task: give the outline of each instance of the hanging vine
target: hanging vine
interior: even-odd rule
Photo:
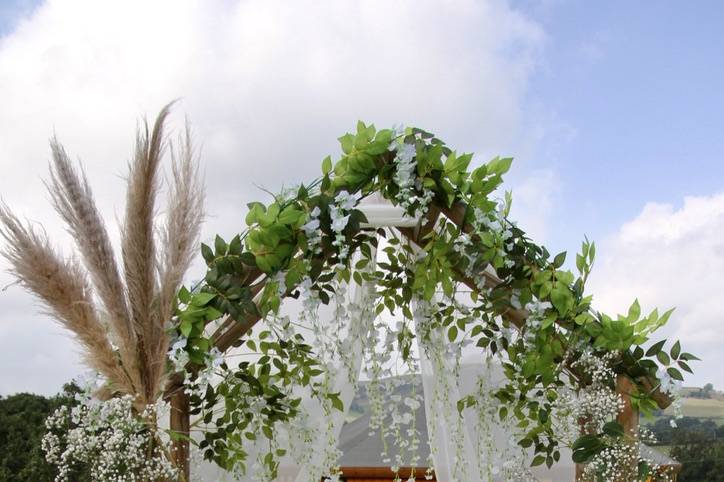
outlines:
[[[289,329],[291,321],[264,332],[261,344],[244,335],[257,319],[277,320],[284,297],[300,298],[309,313],[333,300],[340,287],[335,281],[375,284],[377,314],[387,311],[400,319],[391,342],[406,363],[414,355],[410,348],[416,336],[428,338],[424,345],[434,350],[433,333],[442,333],[449,347],[472,343],[479,347],[481,358],[498,357],[507,381],[494,391],[495,411],[501,421],[512,420],[520,435],[517,445],[532,452],[531,465],[551,465],[560,459],[561,445],[572,446],[574,462],[593,462],[627,437],[615,421],[616,408],[574,441],[560,436],[555,425],[563,393],[579,393],[577,400],[585,400],[589,389],[614,391],[612,378],[601,380],[584,367],[586,358],[603,359],[610,374],[623,374],[635,382],[634,402],[643,412],[668,404],[672,380],[683,380],[681,370],[691,372],[688,362],[697,358],[682,351],[678,341],[666,352],[663,339],[644,349],[654,331],[665,323],[672,312],[643,314],[635,301],[626,315],[614,318],[594,310],[584,288],[595,258],[595,244],[585,241],[575,260],[577,274],[564,269],[565,252],[552,257],[509,220],[510,194],[502,202],[494,197],[513,159],[498,157],[468,172],[473,155],[456,153],[431,134],[417,128],[379,131],[360,122],[356,132],[340,137],[343,154],[334,164],[329,156],[322,162],[322,178],[309,185],[300,185],[293,196],[277,197],[271,204],[251,203],[246,220],[248,229],[227,243],[218,236],[214,247],[201,247],[209,269],[202,285],[192,293],[181,291],[178,330],[192,363],[186,368],[192,374],[216,344],[223,350],[230,346],[224,337],[230,332],[254,351],[261,346],[262,358],[228,369],[230,378],[243,380],[240,385],[257,387],[257,403],[232,403],[238,392],[220,386],[191,398],[195,410],[223,405],[226,410],[201,444],[206,456],[228,468],[244,459],[243,443],[233,450],[230,440],[241,437],[239,421],[262,416],[263,435],[273,441],[276,426],[294,418],[300,402],[292,390],[274,392],[276,386],[306,386],[341,411],[341,401],[325,382],[327,367],[314,361],[323,346],[305,346],[302,334]],[[379,235],[386,236],[386,232],[362,227],[366,220],[358,201],[376,192],[421,222],[417,230],[401,228],[403,239],[389,238],[386,258],[371,272],[363,269],[374,260]],[[412,330],[412,305],[417,299],[431,307],[424,329]],[[458,401],[460,410],[483,403],[489,413],[491,401],[471,394]],[[472,306],[462,309],[455,293],[462,284],[471,289]],[[273,473],[280,452],[268,452],[265,462]],[[638,477],[646,478],[652,470],[647,463],[638,463]],[[380,343],[366,343],[367,357],[385,357],[375,353]],[[218,328],[215,335],[208,336],[210,324]]]

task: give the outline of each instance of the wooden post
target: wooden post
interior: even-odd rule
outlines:
[[[626,475],[623,480],[634,480],[638,472],[638,458],[640,450],[638,436],[639,412],[633,405],[631,396],[635,386],[633,381],[626,375],[618,374],[616,381],[616,392],[620,395],[623,402],[623,408],[619,413],[617,417],[617,421],[622,427],[626,438],[636,452],[636,456],[633,458],[631,466],[625,468]]]
[[[584,480],[583,479],[585,467],[585,464],[579,463],[575,463],[575,480],[576,482]],[[586,427],[590,419],[586,417],[582,417],[578,419],[578,423],[580,430],[580,434],[583,435],[589,432]]]
[[[179,480],[183,482],[190,482],[190,466],[189,462],[190,454],[190,443],[188,438],[190,435],[190,410],[189,397],[184,391],[183,386],[180,386],[171,396],[170,427],[171,431],[181,436],[172,442],[172,461],[179,471]]]
[[[620,424],[629,443],[635,446],[635,450],[639,450],[637,436],[638,429],[639,415],[632,403],[631,394],[634,388],[634,383],[628,376],[619,374],[616,379],[616,393],[620,395],[623,403],[623,408],[617,416],[616,421]],[[626,475],[623,480],[618,482],[624,482],[635,479],[638,469],[635,459],[631,467],[626,468]],[[583,480],[584,464],[575,464],[575,481]],[[580,419],[578,422],[581,429],[581,435],[586,433],[586,419]]]
[[[616,382],[616,390],[621,396],[623,401],[624,407],[617,417],[617,421],[623,428],[625,434],[630,437],[636,437],[638,428],[639,415],[631,400],[631,394],[634,389],[634,383],[627,375],[618,375]]]

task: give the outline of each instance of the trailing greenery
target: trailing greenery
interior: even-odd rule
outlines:
[[[593,383],[590,374],[576,367],[583,353],[611,360],[611,369],[635,381],[634,402],[644,413],[656,407],[655,393],[668,390],[672,380],[683,380],[681,370],[691,372],[688,362],[697,358],[682,350],[680,343],[650,342],[652,333],[667,321],[672,312],[643,314],[636,300],[626,314],[615,317],[593,310],[585,286],[595,259],[595,244],[585,241],[575,259],[576,273],[565,269],[566,252],[552,256],[509,219],[510,195],[501,203],[495,198],[513,159],[498,157],[469,171],[473,154],[457,154],[435,136],[420,129],[379,130],[360,122],[355,132],[339,137],[343,153],[336,162],[324,158],[320,179],[270,203],[250,203],[246,221],[248,228],[228,242],[217,236],[214,246],[201,247],[208,269],[204,281],[195,291],[181,290],[178,329],[191,362],[188,369],[191,378],[203,365],[219,339],[207,335],[206,325],[227,315],[247,329],[257,320],[277,317],[283,299],[311,293],[326,305],[335,296],[335,280],[373,283],[377,288],[374,301],[377,312],[397,313],[403,321],[396,347],[406,360],[414,337],[430,337],[441,329],[452,344],[470,340],[485,354],[500,356],[508,382],[495,393],[501,419],[512,419],[524,434],[517,443],[533,451],[532,465],[551,464],[560,459],[560,445],[550,417],[561,390],[581,390]],[[288,336],[283,329],[273,329],[238,341],[262,356],[255,362],[240,362],[234,374],[192,401],[194,411],[215,427],[205,433],[205,457],[229,469],[244,461],[243,437],[258,408],[262,405],[261,433],[272,441],[276,424],[293,418],[299,402],[275,387],[296,384],[324,392],[323,373],[301,335]],[[422,218],[422,235],[412,241],[397,236],[387,239],[387,261],[378,263],[373,271],[365,270],[377,246],[377,236],[389,233],[361,228],[366,219],[357,206],[359,199],[378,192],[409,215]],[[573,447],[575,462],[586,462],[625,437],[620,426],[611,420],[600,432],[583,434]],[[422,333],[411,330],[415,300],[429,304],[431,322]],[[472,306],[464,310],[459,299],[462,285],[471,289]],[[500,282],[492,286],[484,270],[491,265]],[[273,472],[279,453],[270,452],[264,461]],[[473,396],[459,401],[460,411],[477,403]],[[256,403],[236,404],[240,390]],[[523,334],[515,339],[505,334],[515,327]],[[457,224],[448,218],[453,211],[463,213]],[[336,408],[343,408],[334,393],[327,393]],[[266,284],[257,285],[260,272],[266,274]],[[648,469],[642,464],[640,476],[645,477]],[[222,413],[212,413],[212,408],[222,406]],[[424,229],[428,219],[435,229]]]

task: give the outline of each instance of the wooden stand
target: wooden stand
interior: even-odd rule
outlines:
[[[634,382],[628,377],[624,375],[618,375],[616,381],[616,392],[620,395],[623,402],[623,408],[619,413],[616,420],[622,427],[625,435],[629,442],[638,446],[637,434],[639,419],[639,413],[632,404],[631,395],[634,388]],[[625,482],[634,478],[638,470],[635,460],[634,464],[626,469],[627,476],[620,482]],[[576,464],[575,471],[575,481],[583,480],[584,464]],[[585,426],[585,420],[579,420],[582,431]]]
[[[189,440],[190,432],[190,408],[188,396],[181,387],[171,396],[170,429],[181,437],[173,441],[172,448],[172,461],[179,471],[179,481],[186,482],[190,482],[190,467],[189,463],[190,449],[190,444]]]

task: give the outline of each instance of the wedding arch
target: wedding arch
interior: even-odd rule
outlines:
[[[217,236],[212,246],[200,245],[208,271],[199,283],[178,289],[199,232],[203,203],[187,129],[176,152],[166,224],[158,241],[154,232],[157,173],[165,142],[163,127],[167,105],[152,128],[140,130],[129,177],[127,217],[122,233],[123,277],[115,264],[111,245],[84,175],[74,171],[63,148],[53,140],[52,199],[78,245],[88,274],[76,262],[53,251],[47,236],[20,222],[5,205],[0,206],[0,232],[8,243],[4,253],[17,277],[82,344],[88,364],[102,375],[102,386],[86,391],[80,406],[51,415],[43,449],[60,468],[59,480],[68,480],[72,460],[92,465],[97,480],[150,480],[190,480],[192,451],[234,476],[276,481],[288,467],[293,481],[341,480],[337,439],[362,371],[371,414],[370,429],[381,437],[383,455],[398,478],[402,465],[414,481],[419,439],[413,423],[418,410],[425,410],[431,457],[425,464],[443,481],[526,480],[529,466],[554,466],[568,449],[580,480],[634,480],[670,476],[638,450],[644,435],[637,427],[638,413],[669,407],[694,355],[682,351],[680,342],[651,341],[652,333],[667,321],[672,312],[643,314],[636,300],[626,314],[613,317],[594,310],[585,288],[595,257],[595,245],[586,239],[575,259],[575,274],[565,268],[566,252],[552,256],[508,218],[513,196],[499,190],[513,159],[497,157],[469,171],[473,155],[457,153],[432,134],[417,128],[382,129],[359,122],[356,131],[339,138],[343,153],[337,161],[325,157],[320,179],[285,190],[268,203],[250,203],[244,231],[227,241]],[[423,389],[399,393],[394,387],[421,373]],[[161,420],[164,400],[170,402],[168,430]],[[486,369],[470,372],[464,362],[471,359]],[[511,441],[500,443],[501,429]],[[399,449],[392,458],[388,443]]]
[[[678,341],[666,353],[663,340],[643,349],[651,333],[666,322],[671,312],[642,316],[636,301],[625,316],[613,318],[593,310],[584,289],[595,255],[595,244],[585,241],[574,262],[579,274],[564,270],[565,252],[552,258],[508,218],[511,196],[494,199],[512,159],[499,157],[468,172],[473,155],[456,153],[430,133],[414,128],[378,131],[360,121],[355,132],[340,137],[343,154],[336,163],[324,158],[321,179],[277,195],[270,204],[250,203],[246,231],[227,242],[217,236],[213,247],[203,245],[202,252],[209,269],[203,282],[192,291],[181,291],[178,329],[184,342],[186,377],[172,377],[166,393],[172,400],[171,428],[181,434],[188,430],[190,413],[210,422],[200,446],[206,457],[231,471],[247,461],[243,441],[262,433],[270,447],[261,459],[271,479],[278,475],[279,459],[289,454],[277,441],[277,426],[295,419],[303,405],[290,387],[308,387],[326,419],[345,405],[340,384],[355,385],[362,357],[367,360],[372,398],[393,349],[414,372],[421,356],[440,385],[432,396],[446,400],[424,400],[428,409],[453,403],[460,415],[470,409],[516,427],[517,444],[528,452],[532,466],[558,462],[562,443],[570,444],[574,461],[619,480],[650,476],[656,469],[638,455],[637,411],[669,406],[672,380],[680,380],[693,356],[681,351]],[[485,393],[458,393],[456,371],[462,346],[473,342],[481,358],[499,358],[506,382]],[[224,361],[224,380],[190,395],[181,390],[214,351],[221,353],[241,344],[258,354],[256,359],[233,368]],[[445,418],[453,461],[445,469],[450,480],[475,480],[484,476],[464,472],[465,438],[459,425]],[[309,480],[336,473],[333,423],[322,436],[330,437],[318,459],[299,462],[313,467]],[[296,321],[281,315],[282,300],[291,297],[302,300],[300,318],[311,324],[317,340],[310,345],[295,328]],[[371,215],[359,201],[372,195],[398,208],[402,216]],[[576,440],[562,441],[557,424],[564,415],[575,420]],[[337,310],[324,327],[315,313],[319,306],[337,302]],[[372,320],[383,312],[395,317],[396,324],[382,323],[385,341]],[[188,457],[188,441],[180,441],[176,452],[181,468]],[[347,285],[358,285],[357,300],[344,299]],[[239,392],[265,403],[238,403]],[[406,400],[410,411],[419,408],[418,400]],[[252,337],[253,328],[263,319],[265,327]],[[346,370],[329,367],[335,356]],[[439,473],[442,457],[433,461]],[[587,476],[582,465],[577,476]]]

